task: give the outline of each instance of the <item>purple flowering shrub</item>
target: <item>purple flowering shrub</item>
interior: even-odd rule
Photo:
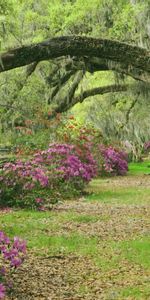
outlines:
[[[128,159],[127,154],[123,151],[119,149],[117,149],[112,146],[110,146],[100,145],[99,148],[101,156],[99,170],[101,175],[114,175],[112,176],[120,175],[124,175],[127,173],[128,169]]]
[[[96,162],[93,158],[92,154],[88,150],[83,157],[77,150],[76,146],[67,144],[62,144],[54,143],[50,144],[48,149],[44,151],[40,151],[34,155],[33,164],[40,164],[42,168],[46,168],[49,181],[48,188],[49,195],[53,196],[55,198],[68,198],[79,195],[83,190],[85,186],[92,178],[96,176],[97,169],[96,166]]]
[[[23,206],[21,207],[28,206],[35,207],[35,201],[31,197],[30,202],[29,204],[28,202],[28,197],[26,197],[32,189],[38,190],[40,186],[42,188],[46,187],[48,182],[48,178],[46,174],[46,170],[45,170],[37,165],[36,165],[31,161],[24,162],[22,161],[17,161],[13,163],[8,163],[4,164],[0,177],[0,186],[1,184],[0,193],[0,198],[1,200],[0,205],[3,206],[14,206],[12,205],[19,206]]]
[[[20,240],[18,237],[14,237],[13,241],[10,240],[4,233],[5,232],[0,231],[0,299],[4,299],[6,294],[6,290],[11,288],[12,286],[12,274],[23,262],[25,258],[26,252],[26,243],[24,240]]]
[[[35,164],[40,163],[43,167],[47,166],[47,168],[48,172],[53,173],[54,178],[59,178],[64,181],[69,181],[73,179],[78,180],[78,178],[84,182],[89,182],[96,174],[96,163],[90,151],[86,151],[86,155],[82,155],[82,151],[80,154],[76,146],[67,144],[61,144],[53,143],[55,144],[50,144],[48,149],[45,151],[38,152],[34,157],[34,162]]]
[[[96,176],[97,169],[96,166],[96,162],[93,157],[88,148],[84,153],[79,153],[79,149],[75,146],[67,144],[61,144],[53,143],[55,144],[50,144],[48,149],[44,151],[39,151],[29,160],[25,162],[23,161],[17,161],[14,163],[8,163],[4,164],[0,177],[0,181],[1,189],[0,188],[1,205],[8,206],[16,206],[37,208],[40,210],[44,210],[48,202],[56,200],[59,198],[70,197],[80,194],[83,190],[85,186],[92,178]]]

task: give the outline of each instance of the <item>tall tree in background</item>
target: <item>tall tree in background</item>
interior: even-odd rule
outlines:
[[[1,101],[0,99],[1,119],[2,123],[13,124],[15,118],[21,115],[25,115],[30,118],[35,118],[37,110],[41,109],[46,112],[52,109],[54,113],[64,111],[70,108],[79,101],[81,102],[88,97],[92,102],[96,94],[106,93],[110,92],[112,97],[112,92],[125,92],[129,85],[133,86],[136,80],[144,81],[147,85],[141,85],[141,90],[145,89],[149,90],[149,74],[150,70],[149,63],[149,51],[148,53],[150,31],[149,24],[149,1],[114,0],[102,1],[97,0],[89,1],[85,0],[67,1],[50,1],[46,0],[38,1],[29,0],[23,1],[12,0],[14,1],[0,1],[1,11],[0,27],[1,45],[1,52],[7,53],[1,57],[1,71],[32,63],[30,66],[17,69],[1,74]],[[96,38],[101,39],[99,46],[97,41],[89,38]],[[84,37],[76,38],[72,37],[72,35],[79,35]],[[37,46],[27,46],[32,43],[38,43]],[[114,39],[127,44],[113,42]],[[67,35],[67,38],[58,38],[63,35]],[[108,76],[110,80],[102,80]],[[113,76],[112,71],[119,75]],[[128,75],[135,79],[128,79]],[[17,50],[8,50],[17,47]],[[102,39],[107,38],[108,42]],[[46,43],[41,41],[46,39]]]

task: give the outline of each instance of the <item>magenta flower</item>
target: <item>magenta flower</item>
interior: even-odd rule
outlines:
[[[11,260],[11,266],[15,268],[17,268],[22,264],[22,260],[21,259],[17,257],[13,257]]]

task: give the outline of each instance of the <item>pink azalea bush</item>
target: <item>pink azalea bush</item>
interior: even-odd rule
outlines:
[[[92,140],[92,129],[80,128],[79,133],[79,137],[75,125],[74,136],[67,136],[69,143],[72,139],[73,144],[65,143],[53,143],[49,145],[48,149],[36,152],[28,161],[19,160],[13,163],[5,163],[0,173],[0,206],[18,206],[23,208],[28,207],[42,211],[43,211],[51,207],[51,204],[61,199],[74,197],[80,195],[83,191],[87,183],[98,174],[100,175],[125,175],[128,169],[127,156],[125,152],[112,146],[99,145],[98,141],[101,137],[94,132],[94,136]]]
[[[94,177],[95,177],[97,172],[96,163],[88,147],[84,153],[79,153],[79,152],[75,145],[61,144],[53,143],[55,144],[50,144],[48,149],[44,151],[38,151],[29,161],[17,161],[14,163],[8,163],[4,164],[0,177],[0,181],[1,189],[0,188],[1,205],[28,207],[36,208],[40,210],[44,210],[46,197],[49,202],[52,198],[71,197],[80,194],[83,190],[86,184]]]
[[[43,166],[47,166],[47,169],[52,172],[53,172],[53,174],[56,178],[60,178],[65,181],[69,181],[73,179],[75,180],[75,186],[78,179],[78,178],[84,182],[89,182],[96,174],[96,163],[90,151],[87,151],[85,156],[82,156],[82,152],[80,153],[79,153],[77,148],[73,145],[65,144],[61,144],[53,143],[55,144],[50,144],[48,149],[45,151],[38,152],[34,157],[34,162],[35,164],[39,163]]]
[[[37,165],[35,165],[30,161],[25,162],[21,161],[17,161],[14,163],[8,163],[4,164],[1,174],[0,179],[1,188],[0,190],[1,206],[13,206],[13,205],[17,206],[18,205],[22,207],[27,206],[28,206],[28,201],[24,198],[29,192],[33,190],[33,189],[38,190],[39,187],[43,188],[46,187],[46,186],[48,182],[48,178],[45,170],[41,168]],[[35,201],[30,199],[31,203],[30,202],[29,206],[33,207]],[[24,199],[23,202],[19,200]]]
[[[76,145],[78,153],[79,153],[80,157],[86,157],[88,153],[92,153],[93,157],[94,157],[97,164],[97,167],[99,171],[99,175],[112,175],[110,176],[117,175],[125,175],[128,169],[127,154],[123,151],[117,147],[105,145],[106,140],[104,138],[100,130],[95,128],[91,125],[84,125],[79,123],[74,117],[75,116],[70,116],[68,120],[65,118],[62,122],[61,127],[57,133],[57,137],[62,140],[66,139],[66,142]]]
[[[99,171],[100,171],[100,175],[114,175],[112,176],[120,175],[124,175],[127,173],[128,169],[128,159],[127,154],[123,151],[119,149],[117,149],[112,146],[99,145],[99,149],[101,157]]]
[[[5,235],[3,231],[0,231],[0,299],[4,299],[6,294],[6,290],[10,288],[12,286],[12,282],[11,280],[12,274],[23,262],[25,258],[26,252],[26,243],[25,241],[18,238],[19,237],[14,237],[13,241],[12,241]]]

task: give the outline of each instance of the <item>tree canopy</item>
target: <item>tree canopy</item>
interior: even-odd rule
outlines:
[[[91,103],[97,105],[97,95],[110,94],[115,103],[121,102],[117,100],[123,93],[128,104],[124,106],[126,110],[126,114],[131,116],[131,112],[140,101],[135,101],[136,95],[142,98],[149,93],[150,73],[150,57],[149,46],[150,34],[149,25],[150,5],[149,1],[132,0],[99,0],[89,1],[85,0],[65,1],[60,0],[52,1],[44,0],[40,1],[30,0],[15,0],[11,1],[0,1],[0,37],[1,41],[0,78],[1,91],[0,110],[1,127],[12,127],[15,119],[22,115],[34,119],[39,109],[47,119],[47,112],[52,111],[50,118],[57,113],[66,111],[79,102],[81,103],[86,99],[86,107]],[[106,105],[112,101],[106,101]],[[108,97],[102,96],[104,100]]]

